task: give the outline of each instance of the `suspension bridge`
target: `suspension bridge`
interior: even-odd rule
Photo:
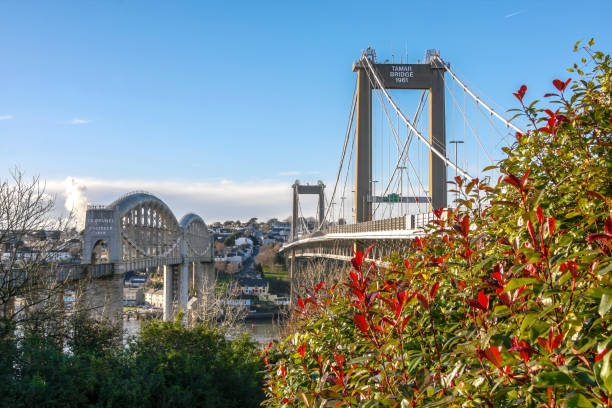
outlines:
[[[516,132],[524,133],[520,127],[503,116],[504,110],[489,101],[444,61],[437,50],[428,50],[424,61],[416,64],[377,61],[376,51],[369,47],[352,66],[357,75],[348,122],[335,181],[330,198],[326,198],[323,183],[304,185],[297,181],[293,186],[293,212],[291,238],[280,250],[291,260],[291,276],[293,282],[297,260],[318,259],[349,261],[353,256],[352,250],[375,244],[368,259],[380,263],[390,254],[406,247],[406,241],[424,234],[424,228],[433,218],[433,210],[451,206],[459,193],[451,191],[455,184],[454,177],[471,179],[500,176],[494,164],[502,157],[502,147],[510,145]],[[316,225],[311,229],[306,222],[300,201],[301,194],[318,194]],[[461,146],[463,151],[460,161],[458,151]]]

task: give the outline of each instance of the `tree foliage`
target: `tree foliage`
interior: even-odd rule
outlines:
[[[413,239],[405,253],[390,259],[392,267],[386,270],[364,260],[368,253],[356,252],[352,269],[339,283],[313,285],[305,297],[298,299],[299,331],[266,350],[268,406],[385,406],[462,407],[466,406],[577,407],[610,407],[612,395],[612,281],[612,100],[611,87],[612,68],[610,56],[591,50],[592,43],[583,48],[594,70],[586,73],[574,66],[575,79],[553,81],[554,92],[544,95],[550,106],[526,102],[526,85],[514,93],[521,105],[519,112],[531,125],[526,133],[517,133],[515,142],[498,166],[503,175],[493,187],[480,180],[456,179],[461,198],[457,209],[435,211],[435,218],[423,237]]]
[[[228,342],[221,332],[201,325],[191,329],[184,328],[180,323],[154,322],[143,327],[139,338],[134,339],[125,348],[121,343],[120,332],[116,328],[83,318],[78,318],[69,324],[74,337],[67,342],[64,349],[40,333],[30,332],[20,339],[6,338],[0,341],[0,406],[21,407],[74,407],[97,406],[128,407],[257,407],[263,398],[262,377],[263,364],[254,344],[245,336]]]

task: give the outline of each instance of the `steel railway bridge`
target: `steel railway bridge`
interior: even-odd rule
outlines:
[[[190,292],[201,300],[204,285],[213,283],[214,268],[213,239],[200,215],[190,213],[178,220],[168,206],[160,198],[145,192],[133,192],[125,195],[106,206],[88,206],[83,242],[83,259],[80,273],[74,276],[88,276],[92,278],[86,296],[89,307],[102,313],[104,317],[116,319],[123,309],[123,286],[124,276],[127,272],[138,271],[156,272],[163,275],[164,292],[163,320],[170,320],[177,311],[186,311]]]

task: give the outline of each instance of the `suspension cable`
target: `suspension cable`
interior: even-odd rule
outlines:
[[[472,177],[465,171],[457,166],[436,148],[419,132],[405,116],[398,107],[388,93],[388,92],[384,87],[381,81],[373,67],[369,58],[362,56],[361,60],[365,60],[373,75],[380,89],[385,95],[387,99],[406,125],[408,125],[422,142],[428,146],[430,151],[440,158],[445,164],[453,168],[465,178],[472,179]]]
[[[467,113],[462,110],[452,90],[448,85],[444,79],[441,72],[439,72],[443,80],[444,85],[448,90],[453,100],[462,114],[472,133],[476,139],[479,145],[487,157],[491,165],[493,165],[493,161],[491,157],[484,147],[478,135],[478,131],[474,129],[474,128],[468,118]],[[477,120],[478,122],[478,117]]]
[[[506,124],[507,127],[510,127],[516,131],[525,134],[525,132],[499,114],[478,97],[461,81],[457,77],[446,63],[438,56],[434,55],[433,57],[437,59],[441,63],[444,68],[461,87],[473,98],[487,110],[501,121]]]
[[[333,202],[335,197],[337,187],[346,153],[346,149],[348,144],[351,131],[353,123],[354,114],[356,106],[357,98],[357,86],[358,82],[356,79],[355,83],[352,101],[351,108],[349,116],[349,120],[345,136],[345,138],[339,166],[333,191],[330,202]],[[328,206],[323,221],[324,224],[329,214],[331,206]],[[323,226],[320,224],[319,229]]]

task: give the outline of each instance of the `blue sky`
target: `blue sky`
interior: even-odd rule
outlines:
[[[189,209],[199,212],[205,220],[286,217],[289,213],[289,187],[295,178],[315,182],[318,178],[333,186],[354,83],[351,64],[368,45],[375,47],[381,59],[407,54],[411,63],[423,58],[426,48],[440,49],[442,57],[489,100],[506,109],[516,105],[511,93],[525,82],[532,96],[549,92],[552,79],[569,77],[565,69],[579,58],[572,51],[574,41],[596,37],[596,48],[609,52],[612,44],[612,3],[603,0],[579,2],[509,1],[374,2],[348,1],[319,2],[103,1],[0,1],[0,176],[6,177],[9,168],[15,165],[48,181],[50,191],[57,193],[60,201],[64,198],[66,179],[71,176],[86,200],[99,204],[108,203],[125,189],[144,188],[160,195],[180,216]]]

